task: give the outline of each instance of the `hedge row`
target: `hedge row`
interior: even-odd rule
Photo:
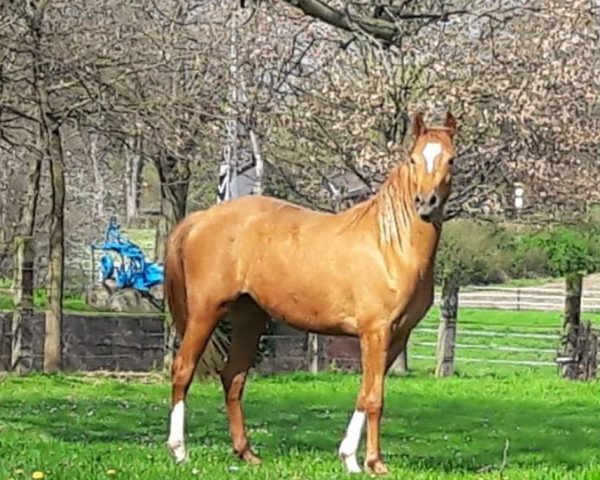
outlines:
[[[466,220],[455,220],[445,223],[438,255],[437,282],[441,281],[443,275],[451,273],[459,277],[463,284],[477,284],[503,283],[512,279],[558,277],[574,272],[591,273],[600,270],[600,229],[597,224],[582,224],[578,226],[536,228],[512,227],[478,223]]]

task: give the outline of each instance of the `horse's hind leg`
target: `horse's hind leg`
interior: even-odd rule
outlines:
[[[250,297],[242,297],[232,306],[228,314],[232,327],[232,338],[227,361],[221,374],[234,453],[246,462],[256,464],[260,463],[260,459],[252,452],[246,433],[242,402],[243,391],[247,373],[256,355],[260,338],[266,327],[269,317]]]
[[[185,461],[186,455],[184,436],[185,398],[198,362],[215,328],[224,312],[217,308],[209,309],[199,313],[194,310],[190,311],[181,343],[172,365],[172,408],[170,422],[170,431],[167,443],[172,454],[178,462]]]

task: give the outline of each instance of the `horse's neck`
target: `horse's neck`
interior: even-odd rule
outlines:
[[[401,165],[392,171],[390,175],[381,188],[374,200],[377,207],[377,213],[376,217],[379,231],[379,240],[381,248],[385,251],[389,257],[391,253],[401,261],[409,261],[414,264],[418,263],[418,268],[427,268],[434,260],[439,240],[441,227],[421,220],[416,214],[413,202],[415,192],[410,176],[410,171],[408,165]]]

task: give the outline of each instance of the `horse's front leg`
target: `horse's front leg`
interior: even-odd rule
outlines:
[[[348,427],[345,437],[340,446],[339,453],[345,464],[347,470],[352,473],[357,473],[361,471],[356,458],[356,453],[360,440],[365,419],[367,423],[367,439],[365,463],[366,469],[376,474],[387,474],[387,469],[381,459],[380,450],[380,423],[383,407],[383,391],[390,334],[388,329],[384,329],[361,334],[360,341],[363,372],[361,390],[358,397],[355,411]]]

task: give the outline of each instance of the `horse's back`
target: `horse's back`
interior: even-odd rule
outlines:
[[[230,285],[236,288],[242,288],[245,276],[255,259],[261,256],[261,252],[289,238],[288,231],[292,236],[294,231],[305,230],[323,215],[284,201],[264,196],[244,196],[192,213],[181,222],[177,228],[187,228],[186,238],[182,245],[187,280],[205,282],[210,279],[211,286],[220,283]]]
[[[287,201],[271,197],[259,195],[248,195],[215,205],[204,211],[208,215],[218,217],[223,221],[225,217],[240,216],[252,220],[258,216],[262,217],[261,220],[267,219],[282,222],[293,220],[302,220],[317,219],[330,214],[314,211]]]
[[[230,237],[241,234],[248,239],[259,230],[263,232],[301,228],[306,229],[316,224],[321,224],[330,214],[314,211],[286,201],[266,196],[253,195],[240,197],[211,207],[205,210],[193,213],[193,228],[197,234],[207,233],[214,237]]]

